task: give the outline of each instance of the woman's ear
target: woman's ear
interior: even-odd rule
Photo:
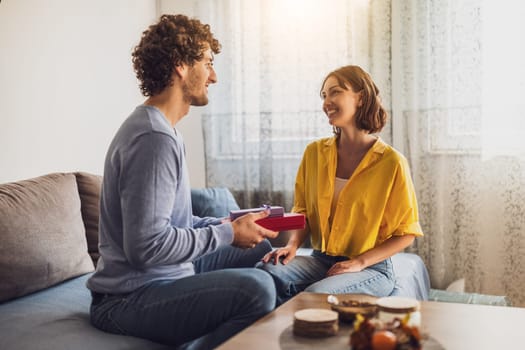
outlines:
[[[363,93],[361,90],[358,95],[358,101],[357,105],[358,107],[362,107],[363,103]]]

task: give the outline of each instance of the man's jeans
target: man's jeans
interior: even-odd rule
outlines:
[[[272,247],[266,240],[254,248],[245,250],[229,246],[221,248],[215,252],[202,257],[195,263],[196,275],[176,280],[163,280],[152,282],[130,293],[122,295],[96,295],[91,306],[91,321],[96,327],[108,332],[139,337],[162,343],[178,346],[187,349],[212,349],[264,315],[273,310],[276,301],[275,288],[271,276],[262,271],[252,268]]]
[[[280,305],[301,291],[336,294],[347,293],[361,293],[379,296],[387,296],[394,290],[395,278],[390,258],[371,266],[359,272],[345,273],[326,277],[327,271],[337,262],[348,260],[348,258],[330,256],[314,250],[311,256],[297,256],[284,266],[280,261],[276,266],[272,262],[266,263],[258,262],[257,267],[267,272],[273,277],[277,290],[277,305]]]

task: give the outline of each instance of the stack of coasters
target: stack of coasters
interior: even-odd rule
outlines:
[[[336,335],[339,329],[338,318],[337,312],[325,309],[305,309],[295,312],[294,316],[293,331],[294,335],[309,337],[326,337]]]
[[[256,223],[270,230],[278,232],[299,229],[305,229],[306,221],[304,214],[292,213],[284,213],[284,208],[279,206],[269,206],[267,205],[259,208],[255,208],[230,211],[230,220],[234,220],[248,213],[257,212],[269,209],[270,213],[269,216],[262,219],[257,220]]]

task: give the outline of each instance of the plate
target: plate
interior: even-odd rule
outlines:
[[[377,312],[376,300],[378,299],[377,297],[365,294],[356,294],[349,296],[347,295],[343,298],[339,298],[339,305],[330,304],[332,310],[336,311],[339,315],[339,321],[344,322],[353,323],[357,314],[361,314],[362,316],[370,318],[375,316]]]

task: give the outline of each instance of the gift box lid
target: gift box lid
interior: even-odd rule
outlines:
[[[257,208],[242,209],[238,210],[234,210],[230,211],[230,218],[232,221],[239,217],[244,215],[248,213],[254,213],[262,211],[269,209],[270,211],[269,217],[282,217],[284,214],[284,208],[281,206],[272,206],[267,205]]]

